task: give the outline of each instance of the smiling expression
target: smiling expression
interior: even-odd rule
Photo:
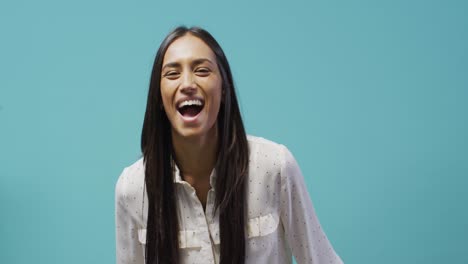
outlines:
[[[184,137],[200,137],[212,135],[216,132],[216,122],[221,103],[222,85],[222,79],[216,61],[216,57],[214,53],[208,45],[200,39],[190,34],[187,34],[175,40],[168,48],[163,59],[160,88],[165,112],[172,126],[172,133]]]

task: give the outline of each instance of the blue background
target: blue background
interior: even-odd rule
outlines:
[[[0,8],[0,263],[115,263],[114,208],[114,185],[123,168],[134,162],[140,156],[139,143],[151,67],[156,50],[166,34],[178,24],[203,26],[218,39],[230,60],[248,133],[283,143],[290,148],[301,166],[320,221],[335,249],[346,263],[468,263],[466,251],[468,232],[467,188],[468,166],[468,22],[467,1],[293,1],[269,2],[171,1],[2,1]]]

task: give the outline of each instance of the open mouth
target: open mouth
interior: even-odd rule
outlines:
[[[182,116],[185,117],[194,117],[198,115],[201,111],[203,109],[204,103],[203,101],[198,99],[193,99],[195,100],[186,100],[181,102],[177,107],[177,109]]]

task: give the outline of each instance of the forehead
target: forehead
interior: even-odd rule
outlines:
[[[208,45],[199,38],[194,36],[190,34],[188,34],[177,39],[172,43],[169,46],[164,56],[163,65],[167,63],[174,62],[179,62],[188,61],[196,59],[205,58],[209,59],[214,62],[215,61],[215,54]]]

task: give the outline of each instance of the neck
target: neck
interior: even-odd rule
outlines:
[[[212,129],[208,134],[200,137],[187,138],[183,137],[176,133],[172,132],[172,140],[177,164],[183,176],[191,175],[189,177],[195,180],[209,180],[209,177],[216,163],[216,156],[218,144],[218,137],[216,129]]]

